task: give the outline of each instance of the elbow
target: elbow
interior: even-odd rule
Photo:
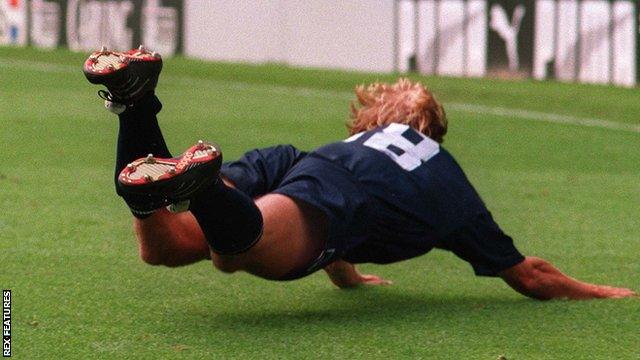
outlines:
[[[527,258],[525,261],[502,273],[501,276],[506,283],[518,292],[528,297],[540,300],[548,300],[552,298],[550,291],[555,285],[552,280],[545,274],[545,270],[543,263],[534,258]]]
[[[516,291],[528,297],[539,300],[548,300],[552,298],[555,290],[559,285],[552,275],[553,268],[547,262],[542,259],[534,257],[526,257],[525,260],[518,264],[501,272],[500,275],[505,282]]]

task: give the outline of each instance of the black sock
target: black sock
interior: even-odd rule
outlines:
[[[219,178],[218,182],[205,189],[192,199],[190,205],[190,210],[197,220],[211,249],[218,254],[229,255],[239,254],[246,251],[254,245],[262,235],[263,223],[262,215],[252,199],[238,190],[227,186]]]
[[[129,163],[150,153],[158,157],[172,157],[165,142],[156,117],[156,114],[161,110],[162,106],[159,100],[153,93],[150,93],[126,109],[126,111],[119,115],[119,131],[117,145],[117,154],[115,174],[116,180],[120,171]]]
[[[117,152],[115,170],[115,181],[117,186],[117,179],[120,172],[127,164],[139,158],[146,156],[151,153],[155,156],[168,158],[172,157],[165,142],[156,117],[162,106],[158,98],[151,92],[127,108],[126,111],[119,115],[119,131],[117,143]],[[141,218],[148,217],[150,213],[140,212],[133,209],[144,208],[151,202],[158,202],[158,199],[142,195],[128,195],[120,193],[116,185],[116,191],[127,203],[136,217]]]

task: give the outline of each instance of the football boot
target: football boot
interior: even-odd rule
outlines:
[[[121,171],[118,177],[118,191],[125,196],[135,196],[146,195],[156,198],[164,198],[168,204],[177,204],[191,198],[194,194],[218,181],[222,159],[222,153],[216,145],[199,140],[196,145],[192,146],[179,156],[174,158],[156,158],[151,154],[130,163]]]
[[[126,52],[109,51],[104,45],[101,50],[93,52],[84,63],[83,72],[90,83],[104,85],[109,91],[101,90],[97,94],[111,104],[104,103],[106,107],[113,111],[110,107],[116,107],[124,112],[124,106],[130,105],[156,87],[159,75],[162,69],[162,58],[158,53],[149,51],[140,44],[140,47]]]

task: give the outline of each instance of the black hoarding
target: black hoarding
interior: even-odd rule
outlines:
[[[637,56],[638,42],[638,2],[629,0],[423,0],[411,1],[401,0],[397,3],[402,16],[398,24],[398,39],[414,39],[415,45],[400,41],[398,46],[403,51],[396,50],[398,69],[415,69],[423,73],[456,76],[532,77],[538,79],[554,78],[563,81],[573,81],[589,83],[609,83],[625,86],[635,86],[637,78],[637,69],[640,63]],[[418,65],[412,66],[406,66],[408,60]],[[416,22],[412,24],[401,23],[412,19]],[[414,37],[403,33],[415,33]]]
[[[142,1],[120,0],[31,0],[28,7],[28,23],[29,43],[37,47],[48,48],[63,46],[79,51],[92,50],[101,45],[123,50],[144,44],[166,56],[182,51],[183,7],[183,0],[146,0]]]
[[[507,74],[511,76],[531,76],[534,38],[535,0],[521,1],[512,1],[490,0],[488,4],[487,21],[489,29],[487,43],[487,68],[488,74],[499,75]]]

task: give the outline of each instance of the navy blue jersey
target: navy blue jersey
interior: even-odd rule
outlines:
[[[327,243],[323,254],[302,273],[310,273],[337,259],[342,259],[354,263],[390,263],[421,255],[436,247],[449,250],[470,263],[478,275],[494,276],[499,272],[524,260],[509,237],[503,233],[493,220],[490,213],[454,158],[436,142],[404,124],[393,124],[357,134],[344,141],[323,146],[307,154],[287,145],[247,152],[241,160],[223,164],[222,173],[236,184],[237,188],[254,198],[270,192],[282,194],[307,203],[321,210],[327,217],[329,224]]]

